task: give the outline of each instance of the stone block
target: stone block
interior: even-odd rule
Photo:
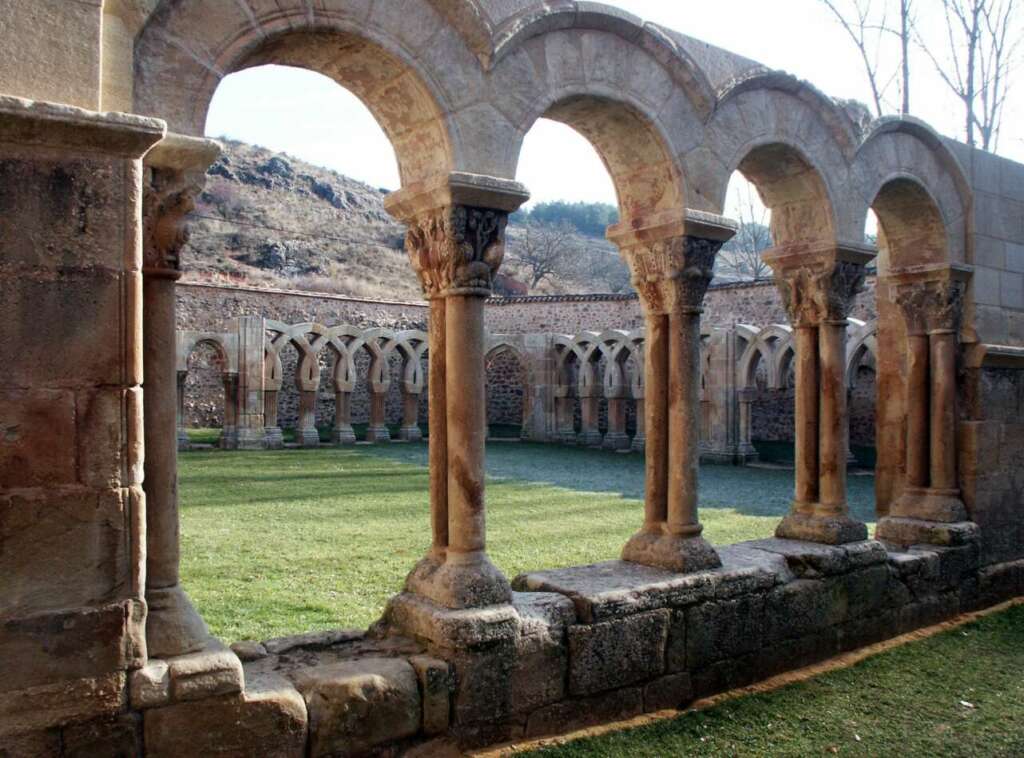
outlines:
[[[305,633],[268,640],[261,644],[257,643],[251,643],[259,647],[251,647],[249,652],[256,655],[261,648],[263,655],[280,655],[299,648],[313,650],[321,650],[340,644],[357,641],[365,637],[367,632],[361,630],[340,629]]]
[[[73,487],[0,495],[0,595],[4,600],[4,615],[8,617],[32,614],[56,609],[86,606],[123,597],[130,593],[132,579],[130,517],[125,490],[96,491]]]
[[[773,644],[786,639],[797,638],[826,628],[841,621],[845,614],[845,604],[834,587],[830,588],[821,580],[800,579],[776,589],[767,596],[765,604],[765,644]]]
[[[183,756],[219,756],[225,758],[247,758],[258,755],[279,758],[302,758],[306,755],[307,715],[305,702],[288,679],[275,674],[249,676],[246,692],[149,710],[144,713],[145,755],[149,758],[179,758]]]
[[[114,672],[103,676],[80,679],[71,679],[24,689],[0,692],[0,745],[6,735],[37,731],[75,721],[86,721],[122,711],[127,705],[125,672]]]
[[[125,364],[140,347],[125,336],[133,333],[134,315],[133,280],[141,274],[119,274],[94,269],[87,272],[64,272],[57,278],[22,277],[10,278],[0,277],[0,318],[6,326],[0,333],[0,359],[7,367],[9,383],[18,386],[60,385],[69,387],[121,386],[125,384]]]
[[[686,707],[693,699],[693,687],[690,675],[686,673],[677,673],[661,677],[647,684],[643,690],[644,712],[651,712],[670,709],[680,709]]]
[[[167,659],[171,699],[175,702],[206,699],[216,696],[241,692],[244,686],[244,676],[242,664],[237,655],[217,640],[211,638],[203,650]]]
[[[513,679],[516,669],[515,644],[511,640],[494,644],[485,650],[467,651],[450,650],[432,651],[448,660],[453,669],[455,688],[452,703],[451,720],[461,733],[467,725],[493,724],[507,721],[514,709],[513,698],[514,694]]]
[[[794,670],[826,660],[837,655],[840,650],[840,632],[838,628],[832,627],[794,638],[780,641],[772,645],[762,648],[757,657],[756,665],[751,666],[759,678],[765,678],[785,672]]]
[[[948,589],[957,587],[965,577],[973,575],[978,567],[980,551],[978,544],[974,543],[956,547],[926,546],[912,546],[909,552],[927,552],[934,553],[937,557],[937,572],[935,576],[936,586],[940,589]]]
[[[426,656],[413,656],[409,660],[418,677],[422,702],[422,732],[430,736],[446,733],[450,719],[450,705],[452,685],[449,665],[444,661]]]
[[[905,633],[937,624],[956,616],[959,612],[959,596],[957,592],[944,592],[918,598],[912,603],[899,609],[899,633]]]
[[[116,716],[68,726],[62,730],[63,757],[72,758],[93,758],[97,756],[112,756],[118,758],[131,758],[142,754],[142,720],[139,714],[125,713]]]
[[[61,749],[61,735],[59,727],[15,734],[3,734],[0,729],[0,758],[39,758],[43,756],[59,756]]]
[[[74,418],[77,432],[77,463],[80,481],[87,486],[103,489],[142,484],[143,455],[141,446],[144,436],[142,429],[142,404],[141,391],[118,388],[101,388],[96,390],[84,390],[76,393]]]
[[[893,580],[888,564],[880,564],[826,580],[827,584],[835,587],[842,594],[836,594],[845,604],[845,617],[855,618],[872,612],[887,603],[889,582]]]
[[[569,690],[572,695],[584,695],[622,687],[658,676],[663,673],[670,614],[666,609],[588,625],[576,625],[569,628],[568,635],[570,659]]]
[[[886,608],[861,617],[853,616],[839,628],[839,642],[841,651],[848,651],[871,645],[896,636],[900,633],[898,608]]]
[[[233,643],[230,647],[243,663],[250,662],[266,658],[269,654],[263,644],[255,641],[248,640],[244,640]]]
[[[569,655],[565,631],[575,620],[575,611],[572,601],[563,596],[551,593],[513,593],[513,603],[520,618],[520,629],[515,645],[515,667],[512,673],[512,688],[511,705],[516,713],[525,713],[547,704],[561,700],[565,695]]]
[[[526,723],[525,736],[529,738],[566,733],[592,726],[620,721],[635,717],[643,712],[644,707],[642,690],[638,687],[632,687],[585,698],[562,701],[539,709],[530,715]]]
[[[756,654],[749,654],[736,658],[718,661],[696,670],[689,672],[692,682],[693,697],[700,698],[748,685],[760,678],[760,673]]]
[[[517,633],[519,618],[511,604],[461,610],[451,610],[414,595],[403,593],[391,599],[384,614],[384,626],[406,636],[426,641],[433,645],[463,650],[485,648],[493,644],[513,640]]]
[[[692,607],[686,611],[686,654],[685,669],[700,669],[715,661],[741,656],[756,651],[760,646],[764,637],[764,596],[751,595],[725,601],[702,603]],[[681,670],[676,660],[676,666],[670,665],[670,670]]]
[[[986,607],[997,604],[1011,598],[1024,594],[1024,560],[995,564],[984,568],[978,574],[978,593],[977,608]]]
[[[71,485],[77,481],[77,441],[75,425],[75,401],[73,392],[58,390],[4,390],[0,391],[0,489]]]
[[[97,608],[47,613],[3,621],[0,627],[0,660],[4,661],[3,675],[0,679],[0,691],[19,691],[61,682],[96,677],[140,666],[145,655],[144,628],[145,609],[141,603],[127,601]]]
[[[321,756],[352,756],[364,754],[373,748],[410,737],[419,731],[421,723],[421,703],[417,676],[412,666],[403,659],[368,658],[359,660],[301,670],[294,675],[295,685],[305,700],[309,712],[310,735],[309,755],[313,758]]]
[[[170,674],[167,662],[159,659],[150,659],[145,666],[132,672],[129,678],[129,689],[131,706],[135,709],[139,710],[166,705],[170,702]]]
[[[831,545],[787,539],[769,539],[754,541],[746,544],[757,549],[776,554],[784,558],[790,570],[800,578],[811,579],[844,573],[854,568],[886,562],[887,557],[884,545],[873,540],[865,540],[839,545]]]

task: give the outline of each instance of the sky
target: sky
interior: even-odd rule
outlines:
[[[397,189],[399,183],[394,151],[363,103],[333,81],[311,72],[268,65],[229,75],[221,84],[211,105],[206,132],[211,138],[224,136],[260,145],[329,168],[380,188]],[[608,4],[805,79],[833,97],[870,102],[870,91],[855,48],[819,0],[715,0],[712,4],[695,0],[616,0]],[[533,202],[560,200],[615,203],[614,188],[599,158],[586,140],[565,125],[541,119],[526,137],[516,178],[530,189]],[[961,110],[933,71],[932,63],[920,52],[910,59],[916,78],[910,111],[943,133],[962,139]],[[1008,101],[998,153],[1024,162],[1024,78]],[[939,0],[915,0],[919,22],[926,34],[940,31],[941,13]],[[744,191],[737,180],[731,188],[730,205],[736,204]],[[893,66],[897,60],[890,55],[882,55],[881,67]],[[894,104],[899,96],[894,85],[890,93]]]

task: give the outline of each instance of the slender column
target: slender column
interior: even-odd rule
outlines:
[[[557,436],[558,441],[564,444],[575,444],[577,440],[575,429],[575,409],[576,397],[567,389],[564,393],[557,395],[555,400]]]
[[[485,483],[485,350],[484,305],[503,254],[507,214],[528,197],[520,185],[491,179],[480,185],[480,178],[460,175],[458,181],[440,188],[441,196],[449,201],[422,211],[424,199],[389,198],[388,208],[408,222],[407,251],[431,306],[430,344],[431,440],[431,501],[434,543],[429,553],[407,577],[405,590],[448,608],[470,608],[506,603],[511,599],[511,589],[505,576],[492,564],[486,552]],[[476,201],[493,197],[501,210],[460,204],[455,198],[466,191]],[[442,465],[444,469],[444,491],[440,489]],[[445,443],[443,456],[434,446]],[[443,494],[444,513],[437,500]],[[510,197],[501,186],[515,191]],[[443,422],[434,418],[443,411]],[[435,365],[444,362],[440,373]],[[438,523],[446,515],[446,524]]]
[[[712,546],[702,538],[697,506],[700,439],[700,307],[712,276],[716,253],[735,228],[707,217],[695,226],[709,236],[682,235],[649,242],[635,239],[623,249],[644,308],[647,331],[645,354],[646,482],[644,527],[624,546],[622,559],[679,572],[704,570],[722,565]]]
[[[369,421],[366,437],[367,441],[376,443],[390,441],[390,434],[386,421],[386,402],[387,396],[386,392],[371,392],[370,398]]]
[[[238,394],[238,375],[234,373],[225,373],[223,377],[224,395],[224,408],[223,425],[219,442],[221,449],[232,449],[237,447],[237,416]]]
[[[264,402],[265,376],[265,320],[260,316],[243,316],[238,319],[238,332],[239,338],[238,353],[239,369],[237,393],[236,446],[240,449],[262,449],[266,448],[265,435]]]
[[[146,639],[149,656],[161,658],[190,653],[203,647],[210,634],[180,585],[179,518],[177,484],[177,448],[178,380],[175,362],[176,330],[176,280],[180,277],[178,255],[188,236],[185,220],[204,181],[205,169],[220,152],[215,143],[199,140],[186,140],[170,148],[158,146],[147,158],[147,180],[143,199],[144,231],[143,306],[143,399],[145,444],[144,487],[146,498],[146,599],[148,607]]]
[[[339,445],[350,445],[356,443],[356,437],[351,424],[351,392],[338,390],[335,393],[335,415],[332,433],[332,443]]]
[[[299,411],[298,426],[296,430],[296,442],[302,447],[318,447],[320,443],[319,438],[319,433],[316,426],[316,412],[317,390],[308,390],[304,389],[299,391]]]
[[[580,445],[592,447],[600,446],[602,442],[602,436],[599,429],[599,417],[600,397],[589,387],[587,393],[580,396],[581,418],[581,430],[578,440]]]
[[[776,537],[834,544],[842,544],[867,539],[867,526],[850,518],[846,498],[846,478],[849,422],[847,410],[845,375],[845,336],[848,313],[856,295],[862,289],[867,265],[875,251],[852,246],[838,247],[833,243],[815,248],[803,245],[775,249],[765,254],[764,259],[771,266],[795,331],[796,355],[796,467],[794,500],[791,511],[776,528]]]
[[[178,451],[187,450],[189,446],[189,440],[185,423],[185,393],[187,378],[187,372],[180,370],[177,374],[177,411],[176,418]]]
[[[952,267],[936,267],[932,269],[893,273],[890,280],[907,327],[907,367],[906,390],[907,426],[906,451],[906,485],[902,493],[892,504],[888,516],[880,520],[876,533],[879,539],[896,544],[948,544],[955,532],[960,540],[965,530],[973,529],[959,490],[956,454],[956,379],[957,342],[963,291],[968,274],[965,270]]]
[[[846,320],[824,322],[819,329],[819,357],[821,372],[820,378],[819,483],[820,513],[835,516],[842,516],[847,512],[846,485],[848,432],[847,393],[844,379],[845,363]]]
[[[603,446],[608,449],[621,450],[630,448],[630,440],[626,432],[627,397],[621,395],[608,398],[608,431],[603,440]]]
[[[279,449],[283,447],[283,433],[278,422],[279,398],[279,390],[275,389],[269,389],[264,391],[264,411],[266,444],[269,449]]]
[[[446,339],[446,307],[444,298],[434,297],[430,301],[428,364],[428,390],[429,394],[428,419],[429,426],[428,455],[430,474],[430,494],[432,537],[432,557],[439,562],[443,561],[448,545],[448,486],[447,388]]]
[[[739,408],[739,451],[742,462],[746,463],[755,461],[758,455],[752,441],[752,428],[753,404],[755,391],[750,387],[737,391],[737,397]]]
[[[407,393],[403,393],[403,417],[402,426],[399,433],[400,439],[408,441],[419,441],[422,437],[422,433],[418,425],[419,407],[420,395],[417,393]],[[486,417],[485,419],[485,432],[486,430]]]
[[[645,398],[641,397],[635,400],[636,431],[631,443],[630,449],[636,452],[644,452],[646,447],[646,423]]]

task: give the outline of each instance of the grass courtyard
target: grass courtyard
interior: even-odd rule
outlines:
[[[404,444],[258,452],[188,452],[179,457],[184,584],[214,633],[227,640],[260,639],[316,629],[365,626],[375,620],[429,544],[427,444]],[[641,455],[523,443],[495,443],[488,445],[488,537],[491,556],[510,578],[523,571],[588,563],[617,557],[625,541],[642,522],[644,462]],[[721,544],[769,536],[792,498],[791,470],[704,466],[701,475],[702,518],[709,540]],[[873,521],[873,478],[850,477],[850,505],[859,519]]]

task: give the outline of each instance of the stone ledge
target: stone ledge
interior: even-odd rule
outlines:
[[[789,539],[774,538],[741,543],[747,547],[781,556],[795,575],[801,578],[815,578],[845,573],[851,570],[887,562],[888,556],[885,546],[880,542],[869,540],[855,542],[839,545],[833,545]]]
[[[438,647],[470,650],[501,641],[510,641],[514,639],[519,627],[519,616],[512,604],[505,604],[473,609],[451,610],[409,593],[401,593],[390,600],[378,628],[381,631],[395,631],[406,636],[423,640]]]
[[[553,592],[572,598],[581,623],[593,623],[652,610],[690,605],[710,598],[727,598],[769,588],[792,578],[784,560],[750,548],[752,542],[720,548],[719,555],[723,564],[721,568],[689,574],[680,574],[619,560],[583,566],[524,574],[514,580],[514,588],[530,592]]]

